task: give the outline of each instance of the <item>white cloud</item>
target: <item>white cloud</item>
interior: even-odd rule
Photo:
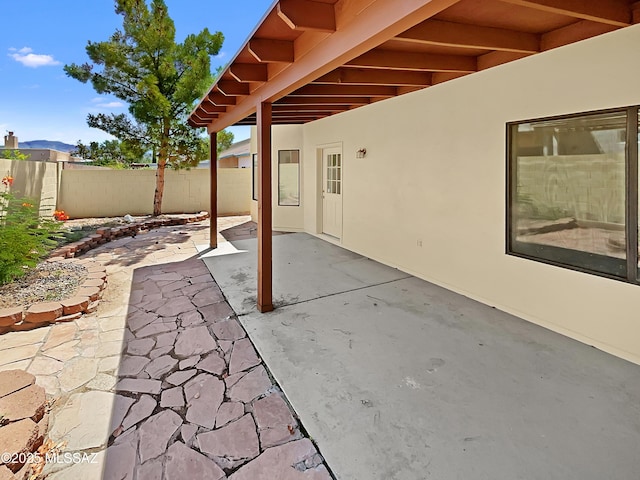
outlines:
[[[126,107],[124,103],[119,101],[111,101],[108,99],[101,97],[94,97],[91,101],[94,107],[110,109],[114,109]]]
[[[111,101],[113,102],[100,103],[95,106],[97,106],[103,108],[121,108],[125,106],[122,102],[116,101]]]
[[[62,63],[56,60],[55,60],[53,56],[44,54],[35,54],[31,48],[27,47],[20,48],[22,49],[9,48],[10,53],[9,54],[13,59],[27,67],[34,68],[45,66],[54,66],[59,65]]]

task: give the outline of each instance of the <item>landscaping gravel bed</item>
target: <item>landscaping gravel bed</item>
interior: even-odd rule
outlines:
[[[85,267],[75,262],[46,261],[41,263],[34,269],[23,277],[9,284],[0,287],[0,308],[5,308],[22,306],[26,307],[36,302],[61,300],[72,296],[87,276],[87,271]]]

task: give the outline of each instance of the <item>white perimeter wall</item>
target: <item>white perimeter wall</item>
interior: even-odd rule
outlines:
[[[139,215],[151,214],[153,210],[153,199],[155,188],[155,170],[65,170],[61,171],[61,179],[58,200],[58,209],[63,210],[73,218],[115,216],[121,216],[126,214]],[[187,213],[210,210],[210,172],[208,168],[176,171],[169,170],[165,171],[165,183],[162,206],[162,213]],[[234,169],[218,169],[218,215],[248,214],[250,210],[251,188],[251,169]]]
[[[342,246],[352,250],[630,360],[640,363],[640,287],[506,255],[505,234],[506,123],[510,121],[630,105],[640,103],[640,62],[638,58],[640,26],[635,26],[373,105],[306,125],[303,130],[303,188],[304,230],[319,234],[317,151],[324,144],[342,143],[344,163],[343,228]],[[297,147],[294,140],[274,134],[274,149]],[[355,158],[358,148],[367,148],[366,158]],[[300,227],[300,223],[289,223],[290,228]],[[285,221],[274,221],[276,228]]]

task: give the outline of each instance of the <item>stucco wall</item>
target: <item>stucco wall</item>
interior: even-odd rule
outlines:
[[[302,192],[304,173],[302,155],[303,157],[303,127],[296,125],[277,125],[272,128],[272,202],[273,226],[274,230],[283,231],[302,231],[304,226],[304,213],[303,206],[305,201]],[[279,178],[278,165],[278,150],[300,150],[300,206],[284,206],[278,205]],[[251,153],[257,153],[257,139],[256,130],[254,126],[251,135]],[[257,221],[257,201],[252,201],[251,212],[253,221]]]
[[[152,213],[155,184],[155,170],[113,170],[103,171],[81,170],[62,170],[58,206],[73,218],[84,217],[118,216],[128,214],[139,215]],[[209,211],[209,169],[194,169],[181,171],[166,171],[163,201],[163,213],[174,213],[203,211]],[[250,212],[251,184],[250,169],[218,169],[218,215],[245,214]]]
[[[54,162],[47,162],[28,160],[16,160],[0,159],[0,178],[9,175],[15,179],[11,190],[15,195],[27,197],[39,203],[40,207],[40,214],[48,216],[52,215],[56,207],[57,188],[58,180],[58,164]]]
[[[638,25],[409,94],[305,125],[303,132],[303,202],[305,230],[318,234],[318,148],[324,144],[342,144],[344,164],[343,179],[343,246],[602,349],[640,363],[640,287],[506,255],[505,234],[506,122],[629,105],[640,104],[640,62],[635,61],[640,38]],[[357,149],[367,148],[366,158],[356,158]],[[290,147],[274,140],[274,149]]]

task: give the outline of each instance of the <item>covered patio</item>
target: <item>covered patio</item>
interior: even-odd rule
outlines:
[[[192,126],[207,127],[214,146],[217,132],[230,125],[257,125],[257,239],[236,239],[218,250],[214,235],[205,261],[263,358],[338,479],[416,479],[501,478],[626,479],[638,476],[640,438],[638,366],[592,348],[591,344],[631,359],[638,358],[629,312],[635,312],[637,287],[511,258],[505,252],[505,125],[510,121],[638,104],[627,86],[620,97],[600,77],[627,66],[626,61],[610,66],[625,39],[637,36],[638,3],[630,1],[584,2],[561,0],[280,0],[275,3],[188,119]],[[298,148],[302,155],[299,232],[272,237],[274,201],[274,149]],[[323,228],[326,189],[327,161],[335,145],[344,146],[344,178],[337,233]],[[302,145],[273,144],[273,125],[302,125]],[[356,251],[481,300],[484,304],[360,255]],[[637,209],[630,212],[625,234],[637,240]],[[211,168],[212,213],[215,218],[217,177]],[[603,94],[593,100],[575,87],[575,75],[585,91]],[[602,68],[593,68],[590,49],[593,45]],[[522,318],[584,341],[574,341]],[[626,68],[620,78],[636,78]],[[602,35],[603,41],[577,42]],[[627,265],[637,268],[632,253]],[[526,65],[514,75],[514,65]],[[542,112],[529,108],[539,102]]]
[[[192,127],[206,127],[211,137],[211,218],[216,218],[217,204],[216,138],[219,131],[231,125],[257,125],[258,177],[257,181],[258,225],[257,306],[262,313],[274,309],[272,299],[271,237],[272,225],[272,125],[304,124],[430,87],[563,46],[633,25],[640,20],[638,2],[627,0],[584,2],[561,0],[419,0],[398,2],[391,0],[277,0],[268,11],[189,117],[188,122]],[[211,221],[211,247],[216,248],[215,222]]]
[[[427,478],[448,479],[634,479],[640,469],[640,411],[638,405],[640,386],[638,366],[505,313],[373,261],[307,234],[299,233],[273,237],[275,310],[265,315],[255,311],[257,240],[253,239],[232,240],[224,252],[206,254],[204,260],[271,371],[338,479],[411,480]]]

